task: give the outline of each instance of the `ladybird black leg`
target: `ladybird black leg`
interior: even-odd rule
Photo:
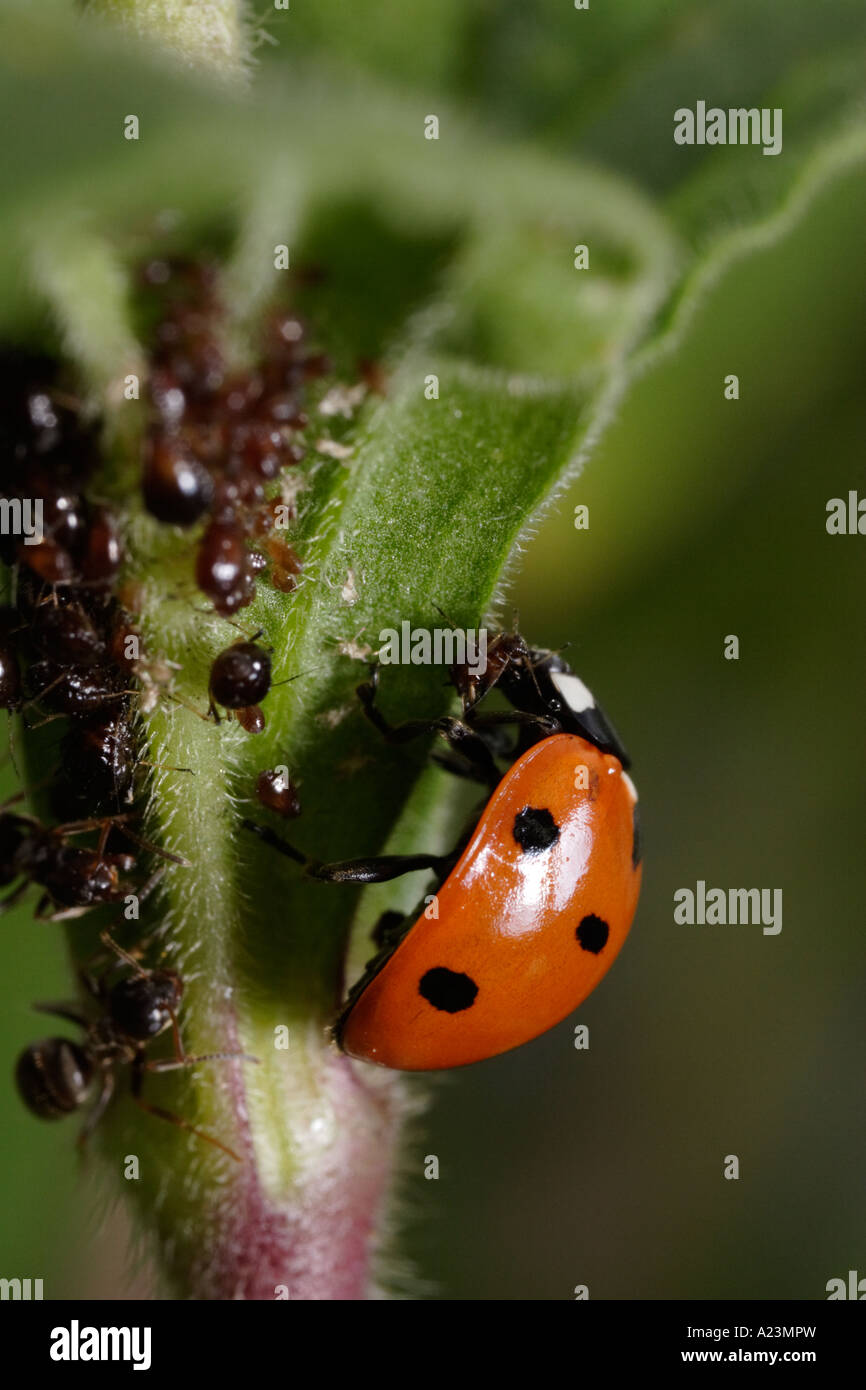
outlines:
[[[464,759],[472,770],[465,771],[451,763],[442,762],[446,769],[482,782],[492,790],[498,785],[501,775],[490,750],[465,722],[452,716],[445,716],[432,720],[410,720],[397,725],[390,724],[381,713],[375,703],[378,686],[378,668],[373,668],[370,681],[357,687],[356,693],[367,718],[387,742],[400,745],[425,734],[438,733],[446,740],[451,748]]]
[[[460,756],[446,754],[432,753],[431,761],[454,776],[480,783],[492,789],[492,779],[477,767],[470,764],[465,764]]]
[[[356,687],[356,694],[365,716],[387,742],[393,744],[403,744],[423,735],[438,731],[439,720],[420,719],[408,720],[396,725],[391,724],[380,711],[375,703],[379,684],[379,666],[373,666],[370,670],[370,680]]]
[[[466,719],[473,729],[481,729],[512,725],[519,727],[533,727],[538,729],[540,737],[546,737],[561,731],[562,726],[558,720],[551,716],[540,715],[523,711],[488,712],[476,714],[472,711],[467,711]]]
[[[303,866],[306,876],[321,881],[340,883],[365,884],[387,882],[406,873],[427,869],[443,872],[448,869],[453,861],[453,855],[426,854],[377,856],[329,863],[322,863],[309,858],[279,836],[270,828],[244,818],[241,823],[243,827],[255,833],[270,846]]]
[[[390,938],[406,922],[406,915],[393,909],[386,909],[378,919],[371,934],[371,940],[378,950],[384,949]]]
[[[375,704],[378,685],[378,668],[373,668],[370,680],[360,685],[355,690],[365,716],[387,742],[394,744],[402,744],[422,735],[432,733],[436,727],[436,721],[419,719],[406,721],[398,725],[391,725]]]
[[[502,775],[497,765],[492,751],[485,741],[464,721],[450,716],[446,716],[436,721],[435,728],[446,740],[450,749],[460,757],[466,760],[467,768],[465,775],[482,782],[492,791],[498,786]],[[440,760],[441,765],[456,773],[456,767]]]
[[[256,834],[273,849],[296,862],[306,866],[308,861],[305,855],[275,833],[270,827],[265,826],[243,817],[240,825]]]
[[[326,864],[308,863],[306,870],[307,876],[323,881],[339,883],[370,884],[387,882],[406,873],[427,869],[441,873],[451,864],[451,857],[432,854],[416,854],[412,855],[389,855],[336,862]]]

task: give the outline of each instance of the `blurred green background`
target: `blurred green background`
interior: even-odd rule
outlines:
[[[585,468],[542,521],[509,594],[524,632],[539,645],[562,646],[612,716],[632,752],[645,829],[644,891],[631,937],[610,975],[571,1020],[516,1053],[437,1079],[405,1150],[398,1285],[413,1298],[567,1299],[584,1283],[593,1298],[824,1298],[827,1279],[866,1267],[863,1076],[864,682],[863,602],[866,537],[826,535],[826,501],[866,487],[864,172],[830,169],[807,206],[730,257],[663,352],[650,353]],[[861,94],[866,18],[861,5],[620,3],[615,13],[481,3],[410,8],[393,1],[369,17],[348,3],[296,4],[263,59],[273,82],[295,49],[361,65],[382,80],[417,92],[419,108],[451,101],[501,136],[609,167],[639,184],[677,236],[686,273],[733,229],[771,214],[803,167],[846,131]],[[44,1278],[47,1297],[117,1298],[148,1290],[147,1270],[131,1274],[123,1255],[123,1217],[104,1209],[73,1153],[73,1125],[43,1126],[21,1111],[5,1066],[0,1073],[0,1275]],[[19,910],[4,918],[0,940],[0,1055],[8,1059],[43,1030],[26,1003],[69,991],[54,928]],[[786,152],[678,150],[671,140],[672,110],[701,98],[723,105],[784,105]],[[701,878],[710,886],[782,888],[785,926],[774,938],[754,926],[676,926],[672,895]],[[590,1050],[573,1049],[575,1023],[590,1026]],[[574,504],[589,505],[589,531],[573,529]],[[740,400],[723,399],[724,376],[739,375]],[[739,1155],[740,1180],[724,1180],[725,1155]],[[739,635],[739,661],[723,659],[726,635]],[[423,1179],[427,1154],[439,1156],[439,1181]],[[676,319],[676,297],[660,319]]]

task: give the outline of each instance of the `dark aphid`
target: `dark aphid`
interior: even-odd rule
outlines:
[[[143,484],[144,501],[148,511],[160,521],[181,526],[190,526],[200,518],[210,505],[213,494],[213,481],[206,468],[189,452],[179,438],[170,436],[153,439],[145,466]]]
[[[215,407],[219,413],[240,418],[254,408],[263,391],[263,383],[261,378],[256,372],[235,374],[224,381],[216,400]]]
[[[212,600],[217,611],[223,614],[230,614],[251,602],[255,592],[254,579],[247,555],[244,529],[238,521],[214,521],[207,527],[196,557],[196,578],[199,588]]]
[[[42,470],[39,481],[34,480],[34,487],[41,489],[37,494],[43,497],[43,521],[45,532],[56,544],[71,552],[75,552],[82,542],[86,533],[87,519],[81,496],[75,491],[64,488],[58,489],[53,479]]]
[[[303,563],[292,546],[280,535],[270,534],[264,544],[272,563],[271,579],[274,587],[282,592],[292,592],[297,586],[297,577],[303,569]]]
[[[66,583],[71,582],[77,573],[73,558],[67,549],[56,542],[52,537],[45,535],[39,543],[31,546],[21,542],[17,545],[15,557],[18,562],[33,571],[40,579],[49,584]]]
[[[256,794],[260,804],[286,819],[293,819],[301,814],[301,806],[297,788],[283,768],[265,770],[258,774],[256,786]]]
[[[66,662],[82,667],[94,665],[104,661],[106,656],[106,643],[90,617],[78,602],[73,602],[60,606],[50,602],[37,606],[30,625],[30,634],[37,649],[53,663]]]
[[[83,578],[90,584],[110,584],[117,577],[122,561],[122,548],[116,524],[110,511],[101,505],[92,509],[80,559],[80,567]]]
[[[212,700],[228,709],[239,710],[259,703],[267,693],[271,684],[271,659],[267,651],[253,641],[241,641],[227,648],[216,657],[211,668],[209,687]]]
[[[240,427],[234,434],[233,447],[241,455],[245,467],[264,480],[271,480],[277,476],[286,458],[286,443],[282,429],[257,422]]]
[[[150,381],[150,395],[164,424],[167,429],[174,429],[180,424],[187,410],[187,401],[179,380],[165,368],[155,367],[151,374]]]
[[[113,712],[73,726],[63,739],[61,745],[60,815],[81,813],[95,815],[117,812],[129,799],[133,787],[136,763],[135,743],[131,727],[124,712]]]
[[[310,422],[307,415],[300,407],[298,398],[293,392],[275,392],[267,398],[263,406],[267,415],[276,426],[285,427],[292,430],[301,430]]]
[[[95,1058],[87,1048],[64,1038],[50,1038],[30,1045],[19,1056],[15,1071],[15,1079],[18,1092],[28,1109],[39,1118],[50,1120],[59,1119],[79,1109],[85,1104],[92,1085],[96,1069]]]
[[[107,664],[91,666],[58,666],[54,662],[40,661],[31,665],[27,674],[28,687],[33,699],[43,703],[56,712],[78,720],[88,718],[109,706],[119,706],[127,701],[128,693],[123,672],[116,666]]]

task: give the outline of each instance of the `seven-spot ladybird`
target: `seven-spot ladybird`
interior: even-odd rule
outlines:
[[[556,1025],[585,999],[613,963],[632,924],[642,877],[637,793],[625,769],[629,761],[617,734],[585,686],[558,654],[532,648],[516,633],[498,635],[490,645],[485,674],[474,676],[467,666],[452,668],[451,678],[463,701],[463,717],[389,726],[375,705],[376,677],[358,691],[368,717],[390,741],[399,742],[431,729],[445,736],[467,775],[489,782],[493,788],[479,820],[451,855],[388,856],[325,865],[310,861],[267,828],[245,823],[282,852],[303,863],[308,876],[333,882],[376,883],[425,866],[437,870],[436,907],[395,922],[392,913],[377,938],[382,948],[353,988],[333,1031],[339,1046],[354,1058],[400,1070],[435,1070],[468,1064],[517,1047]],[[500,746],[495,737],[508,724],[517,725],[518,738],[504,777],[496,765]],[[481,712],[478,707],[495,686],[514,708],[501,712]]]

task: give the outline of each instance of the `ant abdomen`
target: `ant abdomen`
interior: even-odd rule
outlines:
[[[95,1065],[87,1049],[66,1038],[50,1038],[32,1044],[21,1053],[16,1064],[15,1078],[18,1091],[25,1105],[37,1117],[48,1120],[59,1119],[79,1109],[86,1101],[94,1077]]]

